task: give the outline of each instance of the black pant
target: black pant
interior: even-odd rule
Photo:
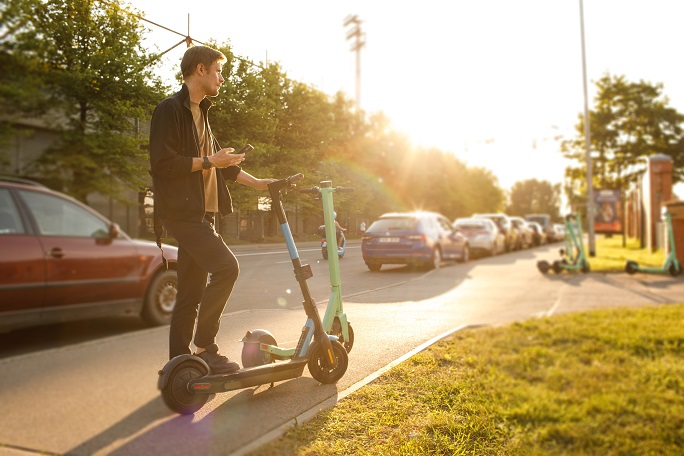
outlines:
[[[220,318],[239,274],[239,267],[237,259],[215,230],[213,214],[207,214],[203,221],[188,221],[164,220],[164,226],[178,242],[178,287],[175,306],[171,320],[169,342],[170,358],[183,354],[191,353],[190,344],[193,340],[193,331],[195,346],[203,348],[215,343],[220,325]]]

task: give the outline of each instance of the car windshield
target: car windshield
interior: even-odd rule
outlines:
[[[367,231],[371,232],[376,231],[391,231],[410,230],[414,230],[418,223],[417,219],[409,217],[393,217],[389,218],[384,218],[373,222]]]

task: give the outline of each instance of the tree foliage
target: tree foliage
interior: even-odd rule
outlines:
[[[384,212],[420,209],[439,211],[451,218],[502,209],[504,195],[493,173],[483,168],[469,168],[448,151],[415,148],[407,138],[392,130],[389,120],[381,113],[366,114],[341,92],[332,97],[306,84],[289,79],[278,63],[254,64],[235,55],[229,43],[209,42],[228,57],[222,72],[226,80],[210,112],[212,131],[222,146],[238,149],[248,142],[256,147],[243,164],[246,171],[256,176],[281,178],[301,171],[307,178],[299,186],[311,186],[328,179],[336,186],[355,186],[355,194],[336,193],[335,204],[339,211],[373,218]],[[139,146],[148,140],[136,133],[134,119],[148,119],[156,104],[179,87],[163,88],[151,73],[151,58],[140,45],[142,30],[137,18],[120,10],[118,1],[76,0],[10,0],[6,24],[0,30],[12,31],[2,43],[0,58],[10,59],[15,68],[28,69],[38,83],[31,90],[0,75],[0,86],[26,105],[15,105],[22,115],[59,112],[62,120],[52,126],[60,131],[60,141],[48,150],[33,172],[56,177],[63,190],[84,200],[93,191],[116,195],[116,189],[108,187],[112,176],[137,189],[147,177],[147,156]],[[263,193],[236,184],[230,188],[238,209],[255,209]],[[320,214],[320,203],[305,195],[292,191],[285,197],[306,212]]]
[[[561,185],[535,179],[531,179],[519,182],[516,182],[513,186],[510,193],[510,202],[506,211],[509,215],[524,216],[528,214],[535,214],[540,213],[549,214],[552,220],[556,220],[560,219],[561,196]]]
[[[594,101],[594,108],[589,112],[593,179],[594,185],[603,188],[621,188],[633,181],[645,168],[645,159],[652,154],[664,154],[672,157],[674,164],[674,181],[681,181],[684,177],[684,136],[682,128],[684,116],[669,106],[669,99],[663,95],[663,85],[644,82],[630,82],[623,76],[613,76],[606,74],[596,83],[597,91]],[[584,116],[580,115],[576,127],[577,137],[562,142],[564,156],[577,162],[577,166],[571,166],[566,171],[570,189],[584,191],[586,176],[586,155],[584,133]]]
[[[3,28],[5,35],[0,51],[3,60],[13,63],[13,71],[1,76],[3,103],[27,100],[17,106],[24,114],[40,116],[60,137],[34,165],[33,172],[48,177],[52,184],[85,201],[88,194],[96,191],[116,195],[118,181],[137,188],[143,182],[147,156],[140,146],[147,139],[140,136],[136,120],[144,118],[161,94],[161,83],[152,74],[151,60],[141,42],[143,29],[135,17],[122,12],[118,0],[104,2],[92,0],[10,0],[6,10],[12,13],[11,19]],[[29,78],[30,84],[20,78]]]

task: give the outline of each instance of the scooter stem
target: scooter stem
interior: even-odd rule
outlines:
[[[339,287],[341,286],[337,238],[337,234],[335,225],[334,206],[332,193],[336,190],[332,186],[332,181],[322,181],[320,184],[320,191],[323,205],[325,229],[326,233],[329,268],[330,282],[332,287]]]
[[[310,265],[303,265],[295,245],[294,240],[286,215],[282,202],[282,191],[287,189],[293,186],[293,182],[302,178],[303,174],[298,174],[289,178],[274,182],[268,185],[268,189],[272,199],[272,204],[281,227],[282,232],[294,267],[294,275],[300,286],[303,296],[303,306],[306,314],[313,323],[314,327],[314,336],[323,347],[323,351],[327,356],[322,357],[324,362],[330,370],[335,367],[336,361],[334,354],[332,352],[332,345],[323,327],[322,321],[314,300],[306,281],[313,276]]]

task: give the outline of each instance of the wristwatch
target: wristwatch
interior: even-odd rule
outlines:
[[[209,160],[207,156],[204,156],[203,158],[202,169],[207,170],[212,168],[213,166],[211,162]]]

